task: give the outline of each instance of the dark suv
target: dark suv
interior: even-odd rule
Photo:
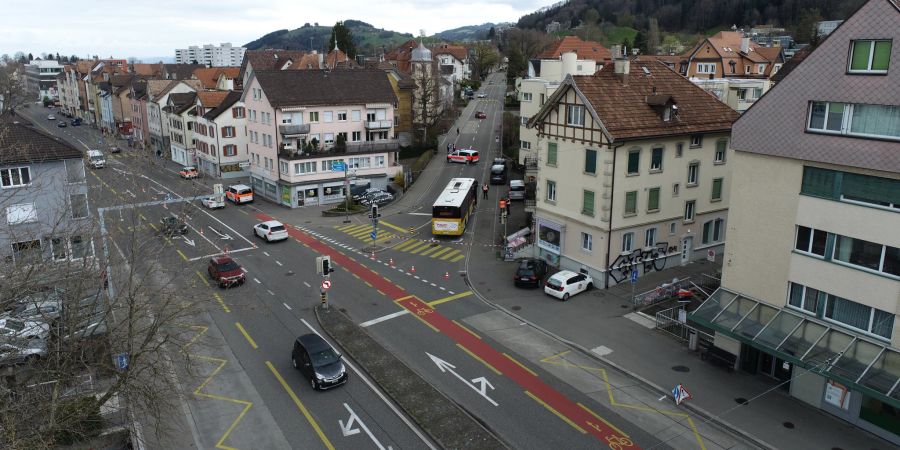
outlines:
[[[218,283],[221,288],[231,287],[230,286],[243,284],[245,280],[245,275],[240,265],[229,256],[225,255],[211,257],[209,261],[208,266],[208,272],[211,278]]]
[[[515,286],[538,287],[543,283],[547,273],[547,265],[545,261],[538,259],[525,259],[520,262],[515,275],[514,282]]]
[[[323,338],[316,334],[307,334],[298,337],[295,341],[291,357],[293,366],[304,374],[310,381],[311,387],[315,390],[325,390],[346,383],[348,379],[348,374],[344,365],[341,360],[342,356],[333,349]]]

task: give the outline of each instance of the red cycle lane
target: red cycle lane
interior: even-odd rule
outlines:
[[[331,256],[332,261],[364,280],[383,292],[396,303],[432,327],[453,340],[516,383],[546,407],[552,409],[572,426],[583,433],[590,433],[615,450],[638,448],[627,436],[547,384],[535,375],[526,370],[496,350],[400,287],[390,282],[376,272],[358,263],[332,247],[309,235],[293,227],[288,227],[289,235],[318,253]],[[259,213],[255,215],[260,221],[273,220],[269,215]]]

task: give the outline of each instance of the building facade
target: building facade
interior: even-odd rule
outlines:
[[[194,137],[195,115],[197,92],[188,92],[184,93],[172,93],[168,95],[166,106],[162,108],[163,119],[168,125],[170,144],[169,148],[171,160],[182,165],[196,165],[197,161],[195,153],[196,149],[196,141]]]
[[[373,186],[387,187],[388,182],[403,168],[396,163],[400,143],[393,137],[394,111],[397,100],[384,71],[360,69],[331,71],[309,70],[253,71],[244,90],[242,100],[246,108],[252,186],[257,196],[290,207],[339,202],[345,199],[348,177],[367,181]],[[345,171],[336,170],[339,161],[344,163]]]
[[[223,43],[218,46],[212,44],[208,44],[201,46],[190,46],[186,49],[175,49],[175,59],[177,64],[199,64],[212,67],[235,66],[241,65],[246,48],[242,47],[236,47],[229,43]]]
[[[3,222],[0,228],[0,265],[16,266],[46,262],[84,261],[93,257],[94,251],[91,237],[95,232],[88,199],[88,188],[81,151],[60,140],[23,123],[15,122],[10,116],[2,116],[0,122],[0,209],[3,213]]]
[[[204,102],[204,97],[210,93],[198,93],[197,111],[194,136],[197,141],[197,166],[199,171],[205,175],[222,179],[249,177],[249,166],[246,107],[240,102],[241,91],[230,91],[214,106],[208,101]],[[220,91],[213,94],[222,94]]]
[[[533,253],[554,266],[590,274],[599,288],[627,281],[632,270],[645,273],[707,257],[709,251],[720,254],[725,237],[728,206],[727,195],[731,185],[728,149],[731,125],[738,114],[660,62],[638,62],[619,57],[592,76],[567,76],[546,103],[530,120],[528,125],[537,129],[536,208],[534,223],[537,247]]]
[[[30,63],[25,65],[25,87],[27,96],[35,101],[40,101],[46,98],[53,100],[58,100],[58,95],[57,76],[63,71],[64,67],[54,60],[35,60]]]
[[[900,230],[900,28],[900,4],[893,0],[869,0],[739,119],[733,129],[733,187],[721,288],[689,318],[714,330],[716,346],[737,356],[737,369],[770,377],[791,396],[900,445]]]

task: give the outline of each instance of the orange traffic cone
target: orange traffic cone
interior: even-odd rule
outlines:
[[[414,264],[411,268],[411,272],[410,270],[411,273],[415,273],[416,271]]]
[[[375,258],[375,254],[373,250],[370,255],[370,259],[374,260]]]
[[[444,276],[444,280],[448,280],[449,278],[449,272],[447,271]]]
[[[394,263],[393,258],[390,258],[389,261],[389,263],[392,268],[394,267]]]

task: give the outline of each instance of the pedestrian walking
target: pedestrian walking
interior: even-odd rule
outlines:
[[[489,198],[488,197],[489,187],[487,183],[484,183],[482,187],[483,197],[485,199]]]
[[[456,130],[457,132],[458,137],[460,133],[458,126]]]

